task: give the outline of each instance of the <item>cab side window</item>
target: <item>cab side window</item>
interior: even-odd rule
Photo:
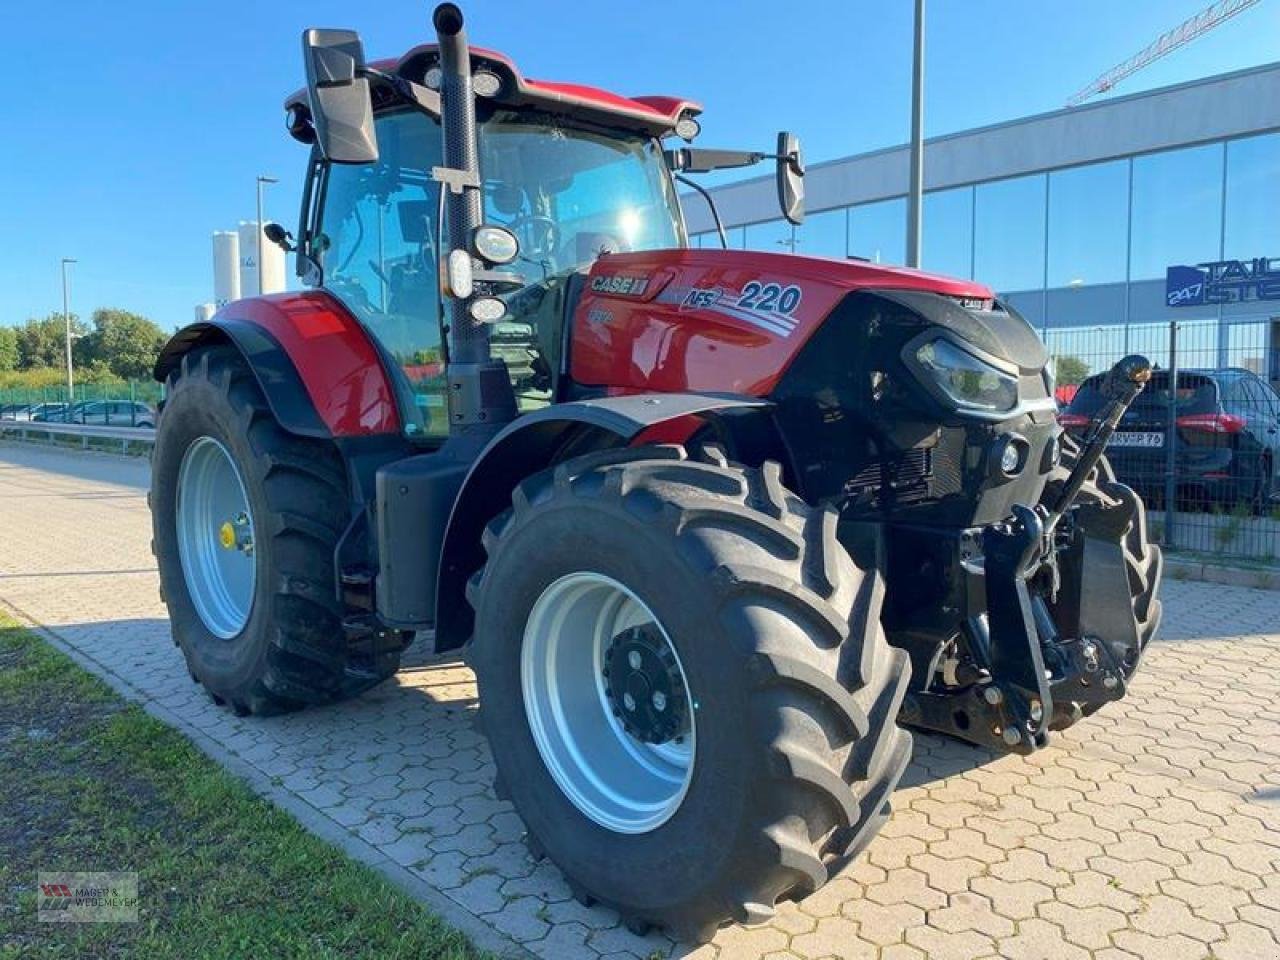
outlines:
[[[407,433],[434,439],[448,434],[437,264],[437,186],[430,178],[430,168],[441,164],[439,128],[426,116],[413,111],[383,115],[377,121],[380,159],[370,166],[329,164],[324,181],[319,220],[312,245],[323,269],[324,287],[344,302],[381,345],[393,363]]]

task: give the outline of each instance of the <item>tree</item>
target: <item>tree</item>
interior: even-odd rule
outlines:
[[[143,379],[149,377],[160,351],[167,339],[165,333],[154,323],[145,317],[128,311],[111,308],[101,308],[93,312],[93,330],[77,345],[76,360],[78,364],[105,366],[116,377],[123,379]]]
[[[19,363],[18,334],[16,329],[8,326],[0,326],[0,372],[12,371],[18,368]]]
[[[1057,384],[1061,386],[1072,385],[1080,385],[1089,374],[1090,368],[1086,362],[1073,355],[1062,355],[1055,358],[1055,377]]]
[[[30,318],[17,330],[18,368],[23,369],[65,366],[65,321],[62,313],[53,313],[41,319]],[[73,337],[83,334],[85,329],[83,323],[72,313],[71,320]]]

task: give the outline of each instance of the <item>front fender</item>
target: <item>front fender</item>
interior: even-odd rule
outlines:
[[[556,404],[525,415],[507,426],[485,446],[467,473],[450,514],[442,547],[435,595],[436,651],[460,648],[471,635],[474,619],[464,594],[467,580],[485,562],[480,540],[486,524],[510,505],[512,490],[525,478],[550,466],[569,443],[589,436],[589,449],[626,446],[657,425],[692,416],[712,419],[732,413],[761,412],[772,406],[768,401],[750,397],[683,394],[637,394]]]

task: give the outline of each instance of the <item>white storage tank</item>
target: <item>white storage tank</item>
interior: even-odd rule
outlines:
[[[285,263],[284,250],[264,237],[255,221],[243,221],[238,225],[240,265],[240,295],[246,297],[259,295],[259,270],[263,271],[261,293],[267,294],[282,292],[285,288]],[[259,250],[263,253],[260,259]]]
[[[256,221],[241,221],[238,226],[239,246],[239,283],[241,296],[249,297],[258,295],[258,233]]]
[[[261,259],[261,266],[263,282],[263,292],[267,294],[284,292],[286,285],[286,255],[284,250],[278,245],[272,242],[262,234],[260,239],[262,252]]]
[[[239,234],[234,231],[216,231],[213,235],[214,299],[216,306],[220,307],[241,297],[240,242]]]

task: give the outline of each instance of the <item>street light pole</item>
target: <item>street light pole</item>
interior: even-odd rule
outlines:
[[[918,269],[921,263],[923,168],[924,56],[925,0],[915,0],[910,161],[910,179],[908,197],[907,232],[907,266]]]
[[[62,258],[61,263],[63,302],[63,310],[65,329],[65,351],[68,412],[74,400],[74,380],[73,373],[71,316],[69,310],[69,282],[67,269],[69,264],[78,263],[74,258]]]
[[[258,287],[257,293],[260,297],[264,291],[263,267],[264,263],[264,217],[263,189],[264,185],[278,183],[277,178],[263,175],[259,175],[256,179],[257,207],[257,224],[256,247]]]

